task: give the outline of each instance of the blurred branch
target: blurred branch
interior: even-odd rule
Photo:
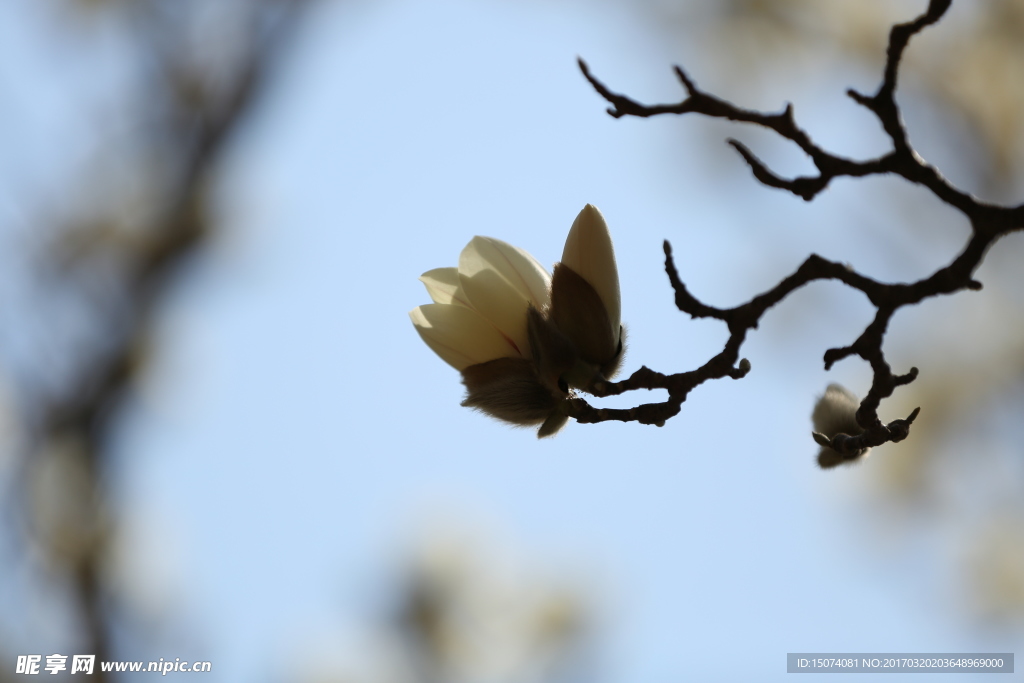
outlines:
[[[834,279],[864,293],[877,310],[874,319],[850,346],[828,349],[824,355],[825,369],[847,356],[857,355],[871,365],[873,382],[856,415],[863,432],[855,436],[842,434],[830,439],[817,434],[816,439],[843,455],[852,456],[865,448],[905,439],[918,410],[905,419],[883,424],[876,413],[882,399],[891,396],[895,388],[912,382],[919,372],[914,368],[904,375],[894,375],[881,350],[888,323],[899,307],[916,304],[927,298],[983,286],[972,277],[988,249],[999,237],[1024,228],[1024,205],[1005,207],[986,203],[954,187],[935,168],[924,161],[910,145],[894,95],[902,56],[912,36],[941,19],[952,0],[932,0],[926,12],[911,22],[895,25],[890,32],[884,76],[877,92],[870,97],[849,89],[848,96],[875,114],[894,145],[892,151],[880,157],[859,162],[824,151],[797,125],[791,104],[775,115],[743,109],[700,90],[679,66],[674,69],[688,96],[672,105],[644,105],[609,89],[591,73],[585,61],[579,60],[581,71],[597,92],[612,105],[607,111],[613,117],[692,113],[762,126],[795,143],[813,160],[819,175],[786,179],[773,172],[741,142],[729,140],[751,168],[756,179],[768,186],[787,190],[809,202],[836,177],[856,177],[892,173],[929,189],[937,198],[964,213],[973,230],[961,254],[928,277],[912,283],[881,283],[858,273],[850,267],[812,254],[795,272],[768,291],[737,307],[722,309],[703,304],[689,293],[675,269],[670,245],[665,241],[666,268],[678,309],[694,318],[709,317],[726,322],[730,335],[722,352],[694,371],[666,376],[643,367],[623,382],[598,384],[596,396],[616,395],[632,389],[668,389],[668,401],[623,409],[596,409],[580,398],[573,401],[571,415],[581,422],[632,421],[658,425],[678,413],[690,390],[709,379],[742,378],[751,366],[738,355],[748,330],[755,329],[762,315],[791,292],[814,280]]]
[[[246,53],[219,97],[186,98],[167,96],[169,112],[156,133],[178,157],[166,160],[177,170],[157,201],[160,210],[145,228],[146,240],[134,245],[126,256],[128,273],[120,293],[118,325],[107,331],[108,343],[102,351],[82,359],[87,371],[67,395],[43,407],[43,442],[69,438],[82,445],[90,489],[99,492],[108,456],[108,436],[116,420],[117,412],[141,366],[141,357],[159,301],[183,263],[200,248],[212,230],[205,208],[210,179],[225,148],[254,106],[268,79],[269,71],[307,2],[303,0],[273,1],[245,6],[249,12],[280,8],[271,30],[262,30],[256,21],[247,38]],[[94,542],[71,561],[70,573],[84,624],[83,651],[96,655],[97,662],[111,659],[111,617],[102,572],[109,549],[108,535],[99,534]],[[154,14],[136,26],[140,45],[146,48],[170,40],[162,15]],[[173,59],[173,51],[159,53],[159,59]],[[159,66],[170,74],[176,65],[163,63]],[[170,79],[154,87],[172,87]],[[106,675],[97,668],[95,674],[102,681]],[[204,73],[191,74],[199,82]]]

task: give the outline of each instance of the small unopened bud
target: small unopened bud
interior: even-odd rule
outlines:
[[[856,419],[859,402],[856,396],[839,384],[830,384],[815,406],[812,416],[812,421],[815,429],[814,440],[822,446],[817,457],[818,465],[824,469],[832,468],[838,465],[852,463],[867,456],[871,449],[865,448],[847,453],[842,453],[832,448],[830,444],[837,441],[836,437],[841,435],[847,437],[855,436],[863,432]]]

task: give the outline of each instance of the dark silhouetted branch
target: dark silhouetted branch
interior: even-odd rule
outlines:
[[[674,70],[687,95],[677,104],[645,105],[611,90],[594,76],[582,58],[578,63],[586,79],[608,103],[611,117],[649,117],[664,114],[697,114],[761,126],[794,143],[810,157],[819,174],[788,179],[773,172],[746,146],[733,138],[728,141],[750,167],[756,179],[766,186],[787,190],[809,202],[835,178],[895,174],[929,189],[937,198],[964,213],[973,228],[964,250],[947,265],[926,278],[910,283],[882,283],[856,272],[849,266],[812,254],[790,275],[773,288],[736,307],[724,309],[702,303],[688,291],[677,272],[669,243],[665,241],[665,266],[678,309],[694,318],[713,318],[726,323],[730,334],[723,351],[696,370],[668,376],[643,367],[625,381],[597,385],[594,394],[605,397],[639,389],[667,389],[669,400],[628,409],[598,409],[579,398],[572,402],[571,415],[581,422],[630,421],[660,425],[678,413],[690,390],[710,379],[743,378],[751,365],[738,354],[748,331],[755,328],[765,312],[801,286],[816,280],[837,280],[863,293],[877,310],[874,319],[851,345],[827,350],[824,355],[825,369],[844,358],[856,355],[871,365],[873,377],[869,392],[862,400],[856,418],[864,431],[856,436],[841,434],[831,439],[819,434],[814,439],[844,455],[862,452],[866,448],[905,439],[919,410],[915,410],[908,418],[883,424],[877,413],[880,403],[899,386],[912,382],[918,374],[916,367],[901,375],[893,374],[881,348],[890,319],[900,307],[916,304],[926,298],[967,290],[981,290],[982,284],[972,278],[987,250],[998,238],[1024,227],[1024,205],[1004,207],[983,202],[955,187],[914,151],[908,140],[895,97],[899,65],[912,36],[941,19],[952,0],[933,0],[925,12],[914,20],[891,28],[883,79],[876,94],[868,96],[849,90],[849,97],[875,114],[892,142],[892,150],[880,157],[859,161],[837,156],[819,147],[797,123],[791,104],[775,115],[744,109],[705,92],[678,66]]]

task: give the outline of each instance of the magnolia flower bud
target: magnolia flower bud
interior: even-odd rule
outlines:
[[[606,222],[597,208],[589,204],[577,216],[567,237],[561,262],[556,264],[552,281],[550,319],[575,347],[580,358],[576,365],[565,377],[570,385],[587,390],[595,381],[612,378],[617,372],[622,361],[624,348],[624,330],[620,321],[621,304],[617,269],[610,235]]]
[[[435,303],[417,307],[409,314],[420,336],[441,358],[461,372],[468,393],[462,404],[514,425],[539,425],[539,438],[556,433],[567,422],[571,386],[589,390],[595,381],[612,378],[623,358],[624,330],[620,322],[620,301],[618,275],[610,235],[601,213],[589,203],[578,215],[567,237],[562,260],[555,268],[554,279],[526,252],[494,238],[474,237],[461,253],[458,267],[429,270],[420,278]]]
[[[530,254],[499,240],[475,236],[461,253],[458,268],[439,268],[427,272],[420,278],[434,302],[414,309],[409,316],[424,342],[444,360],[462,373],[468,394],[462,404],[514,425],[540,425],[539,437],[554,434],[568,419],[560,402],[568,397],[567,388],[558,378],[575,361],[575,353],[571,346],[539,312],[549,306],[550,276]]]
[[[815,431],[830,440],[839,434],[855,436],[865,431],[857,424],[856,415],[859,405],[857,397],[841,385],[833,383],[829,385],[816,404],[812,416],[812,420]],[[842,454],[828,446],[823,445],[819,452],[817,460],[820,467],[828,469],[841,464],[854,462],[868,455],[870,448],[865,448],[851,454]]]

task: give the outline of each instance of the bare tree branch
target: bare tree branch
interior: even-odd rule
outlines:
[[[819,175],[786,179],[773,172],[748,148],[736,139],[728,141],[746,161],[758,181],[767,186],[787,190],[809,202],[835,178],[895,174],[929,189],[937,198],[963,212],[973,228],[964,249],[948,265],[913,283],[882,283],[856,272],[851,267],[811,254],[798,269],[773,288],[734,308],[722,309],[703,304],[686,289],[675,268],[669,243],[665,242],[666,269],[678,309],[694,318],[715,318],[727,324],[730,334],[723,351],[696,370],[667,376],[643,367],[624,381],[599,385],[594,394],[604,397],[638,389],[668,389],[668,401],[615,410],[594,408],[581,399],[573,401],[571,415],[581,422],[618,420],[660,425],[677,413],[690,390],[707,380],[728,377],[737,379],[745,375],[750,365],[738,355],[748,330],[754,329],[767,310],[795,290],[812,281],[833,279],[862,292],[876,309],[875,318],[851,345],[827,350],[824,355],[826,370],[843,357],[858,356],[870,364],[873,382],[856,415],[863,432],[854,436],[842,434],[824,443],[841,454],[852,454],[868,447],[904,440],[919,410],[904,419],[883,424],[877,414],[880,403],[899,386],[912,382],[918,374],[916,367],[901,375],[893,374],[881,348],[888,323],[899,308],[936,296],[983,288],[973,277],[988,248],[1000,237],[1024,227],[1024,204],[1009,208],[983,202],[949,183],[938,170],[922,159],[909,144],[895,96],[899,65],[912,36],[941,19],[952,0],[932,0],[925,13],[910,22],[896,25],[891,29],[883,80],[876,94],[870,97],[850,90],[848,96],[875,114],[892,142],[893,150],[877,158],[858,161],[837,156],[821,148],[797,125],[792,105],[775,115],[744,109],[701,90],[678,65],[674,70],[687,95],[679,104],[645,105],[611,90],[593,75],[582,58],[578,65],[595,90],[611,104],[607,113],[616,118],[696,113],[761,126],[794,143],[810,157]]]

